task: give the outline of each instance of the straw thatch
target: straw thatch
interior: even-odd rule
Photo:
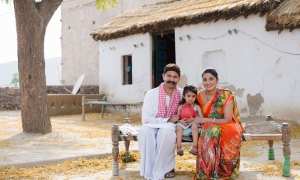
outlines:
[[[169,0],[150,5],[147,5],[135,10],[127,12],[114,18],[108,23],[98,29],[98,30],[91,34],[95,40],[107,40],[126,36],[139,33],[152,32],[159,32],[174,29],[172,28],[190,24],[196,24],[202,22],[216,21],[220,19],[232,19],[241,16],[245,16],[258,13],[262,15],[276,8],[281,3],[277,0]]]
[[[267,18],[267,22],[266,29],[269,30],[280,30],[285,29],[287,28],[292,30],[295,28],[300,28],[300,0],[286,0],[277,8],[269,14]]]

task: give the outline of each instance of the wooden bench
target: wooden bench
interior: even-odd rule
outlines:
[[[275,160],[275,155],[273,146],[274,142],[274,141],[281,140],[283,144],[283,154],[284,160],[283,158],[282,175],[285,177],[290,177],[290,153],[291,155],[290,146],[290,141],[291,139],[289,130],[288,123],[284,123],[280,124],[277,124],[281,126],[281,132],[279,133],[247,133],[247,129],[246,128],[246,133],[243,134],[243,136],[246,141],[253,140],[265,140],[267,141],[269,146],[268,157],[269,160]],[[112,142],[112,154],[113,158],[112,167],[112,172],[113,176],[118,176],[119,174],[119,143],[120,141],[124,141],[125,146],[125,150],[128,154],[129,152],[130,141],[137,141],[137,136],[127,135],[122,134],[122,133],[119,129],[119,125],[113,125],[112,128],[111,132]],[[268,115],[267,120],[270,118]]]
[[[86,120],[85,116],[86,118],[85,107],[87,105],[100,105],[101,107],[101,117],[103,117],[104,111],[104,106],[110,103],[107,102],[107,98],[104,96],[100,98],[89,98],[85,96],[82,96],[82,121],[85,121]]]
[[[104,96],[100,98],[89,98],[85,96],[82,96],[82,121],[85,121],[86,119],[85,106],[88,105],[100,105],[101,111],[101,118],[103,118],[104,114],[104,110],[105,106],[122,106],[127,117],[129,116],[129,112],[126,110],[132,106],[139,106],[143,103],[116,103],[108,102],[106,96]]]

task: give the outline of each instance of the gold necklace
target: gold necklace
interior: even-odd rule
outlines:
[[[205,90],[205,96],[206,102],[207,104],[210,99],[209,95],[208,94],[207,90]]]
[[[205,91],[205,95],[206,103],[210,100],[213,95],[209,95],[206,89]],[[217,88],[215,92],[214,94],[217,93]]]

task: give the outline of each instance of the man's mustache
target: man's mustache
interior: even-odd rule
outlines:
[[[172,81],[166,81],[167,84],[171,84],[176,85],[176,82]]]

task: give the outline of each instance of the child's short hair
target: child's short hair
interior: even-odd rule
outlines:
[[[197,91],[198,91],[196,87],[191,85],[188,85],[184,87],[183,91],[182,98],[179,104],[181,105],[185,103],[186,102],[184,98],[185,95],[189,92],[191,92],[197,95]],[[198,104],[197,97],[195,100],[195,104]]]

